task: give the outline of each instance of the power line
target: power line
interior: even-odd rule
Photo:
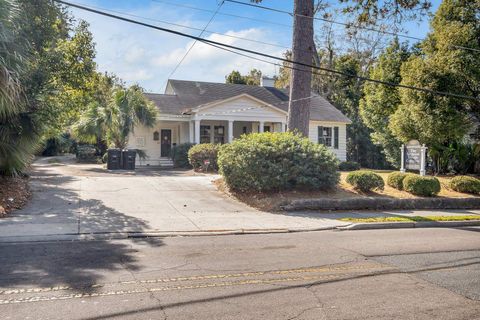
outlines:
[[[188,49],[184,55],[172,71],[168,76],[166,80],[166,82],[170,79],[180,66],[193,48],[197,42],[199,40],[195,40],[192,44]],[[208,27],[215,17],[224,3],[225,1],[226,0],[221,0],[217,8],[205,26],[201,31],[198,37],[202,37],[207,27]]]
[[[340,25],[349,28],[361,29],[369,31],[374,32],[405,38],[420,41],[426,40],[423,38],[417,37],[404,34],[363,26],[351,24],[352,23],[340,22],[335,20],[299,14],[295,14],[291,12],[270,7],[240,1],[236,0],[224,0],[231,3],[233,3],[253,7],[275,12],[282,13],[286,14],[290,16],[298,16],[312,19],[330,23]],[[480,52],[480,49],[472,48],[463,46],[455,45],[451,45],[451,47],[461,49],[473,51]]]
[[[154,29],[200,41],[208,45],[221,47],[232,50],[232,52],[237,53],[233,50],[236,50],[264,57],[280,61],[294,65],[302,66],[335,74],[351,78],[356,78],[362,80],[389,86],[415,90],[438,95],[455,97],[460,98],[478,100],[477,98],[460,94],[440,91],[424,88],[388,82],[351,74],[332,69],[326,68],[305,63],[298,62],[285,58],[283,58],[253,50],[243,48],[191,35],[174,30],[153,25],[104,12],[80,5],[61,0],[52,0],[52,1],[101,15]]]
[[[219,15],[227,16],[237,18],[250,20],[264,23],[269,24],[285,27],[292,28],[292,26],[287,24],[277,23],[279,22],[270,21],[254,18],[239,15],[227,13],[219,13]],[[172,6],[181,7],[204,12],[208,12],[212,13],[216,11],[214,10],[206,9],[188,5],[175,3],[170,2],[161,0],[149,0],[153,2],[161,3]]]
[[[88,7],[96,9],[119,14],[140,19],[157,22],[164,24],[197,31],[203,31],[206,33],[218,35],[230,38],[235,39],[256,43],[267,45],[274,47],[282,48],[290,50],[291,48],[290,46],[282,45],[259,40],[251,39],[234,35],[219,32],[190,26],[180,24],[164,20],[137,15],[120,11],[110,9],[102,7],[92,5],[88,5]],[[217,14],[222,14],[221,12]]]

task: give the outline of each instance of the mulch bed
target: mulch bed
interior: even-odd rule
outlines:
[[[31,194],[28,185],[28,177],[4,177],[0,176],[0,218],[6,215],[11,211],[22,208],[28,201]]]

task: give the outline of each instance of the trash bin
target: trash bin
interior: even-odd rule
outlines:
[[[121,150],[119,149],[108,149],[107,152],[108,156],[107,157],[107,169],[110,170],[118,170],[122,168],[121,161]]]
[[[122,152],[123,165],[122,168],[126,170],[135,170],[135,165],[136,151],[135,149],[131,150],[127,149],[124,149]]]

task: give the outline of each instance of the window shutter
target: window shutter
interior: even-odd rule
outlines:
[[[337,149],[339,148],[339,127],[334,127],[334,148]]]
[[[318,143],[320,144],[324,144],[323,131],[323,126],[318,126]]]

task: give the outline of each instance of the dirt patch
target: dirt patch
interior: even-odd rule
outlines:
[[[28,177],[0,177],[0,218],[6,215],[11,211],[22,208],[28,201],[31,195],[28,185]]]
[[[418,197],[407,192],[392,188],[385,184],[385,190],[366,193],[359,192],[345,181],[348,172],[341,172],[340,182],[335,189],[328,191],[298,191],[294,190],[290,191],[261,193],[262,192],[235,192],[229,189],[221,177],[213,182],[219,191],[223,192],[254,208],[264,211],[274,212],[275,211],[280,211],[282,207],[296,200],[313,199],[340,199],[367,198],[372,197],[385,199],[414,199]],[[452,190],[448,187],[449,181],[452,177],[446,176],[438,176],[441,184],[441,191],[436,198],[473,198],[478,196],[456,192]],[[388,174],[393,171],[379,170],[372,170],[380,175],[386,181]]]

